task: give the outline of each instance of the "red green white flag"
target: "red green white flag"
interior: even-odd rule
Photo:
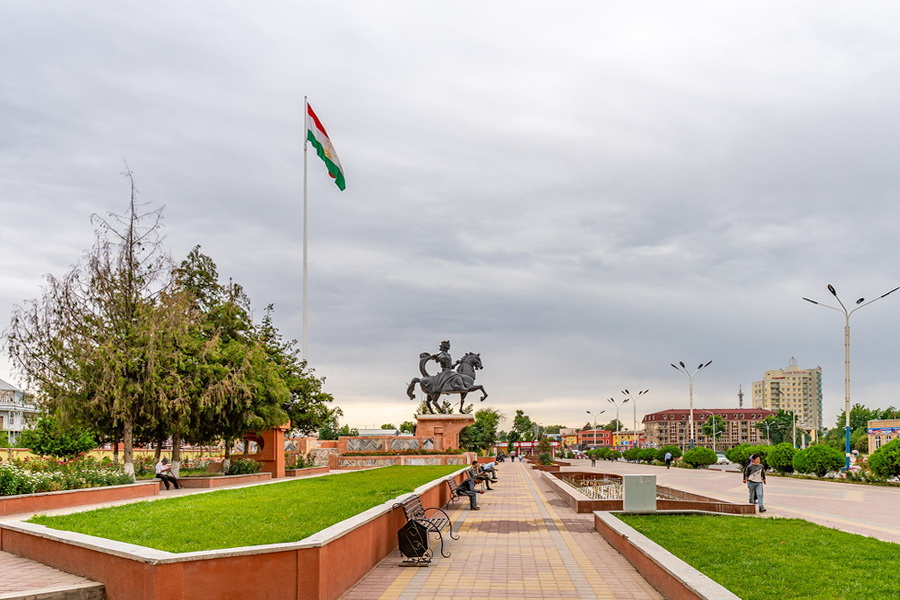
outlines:
[[[324,127],[311,107],[307,102],[307,114],[306,118],[307,132],[307,141],[311,143],[316,150],[317,154],[324,162],[327,168],[329,175],[334,179],[337,186],[340,190],[344,190],[346,186],[343,169],[332,143]]]

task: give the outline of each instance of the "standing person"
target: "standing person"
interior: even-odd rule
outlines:
[[[761,463],[761,459],[759,455],[754,454],[750,456],[750,462],[744,470],[743,477],[743,482],[748,485],[749,495],[749,501],[752,505],[758,503],[759,508],[759,512],[767,512],[764,506],[763,489],[766,482],[765,468]]]
[[[673,459],[671,452],[667,451],[664,457],[665,462],[667,469],[670,469],[671,463]]]
[[[509,454],[511,462],[515,462],[516,455],[516,451],[515,450],[511,450]]]
[[[168,463],[168,458],[162,458],[155,466],[156,477],[162,480],[165,486],[166,490],[170,490],[170,484],[174,484],[176,490],[184,486],[182,486],[175,475],[171,471],[171,467]]]
[[[588,452],[588,455],[591,461],[591,467],[595,467],[596,465],[596,458],[597,456],[595,451],[592,450]]]

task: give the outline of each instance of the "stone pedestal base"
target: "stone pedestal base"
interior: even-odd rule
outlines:
[[[466,427],[475,423],[475,417],[470,414],[427,414],[418,416],[416,432],[416,437],[425,438],[423,437],[435,438],[435,450],[444,451],[459,448],[459,433]]]

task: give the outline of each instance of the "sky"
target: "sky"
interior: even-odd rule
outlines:
[[[347,190],[339,191],[316,156],[308,156],[309,362],[352,427],[371,427],[411,420],[416,405],[404,392],[418,372],[418,355],[450,339],[453,358],[478,351],[484,365],[477,378],[490,396],[475,406],[500,410],[507,430],[517,409],[546,425],[582,426],[601,410],[600,423],[619,415],[628,428],[648,412],[688,406],[688,379],[670,365],[713,362],[694,379],[695,408],[737,408],[739,387],[749,407],[752,382],[796,359],[800,368],[822,367],[825,424],[832,425],[843,407],[843,314],[802,300],[835,301],[825,287],[832,283],[845,304],[876,297],[900,285],[900,170],[895,166],[900,138],[900,7],[896,3],[790,2],[568,2],[563,5],[529,1],[432,3],[175,1],[17,2],[0,1],[0,330],[7,327],[14,306],[39,296],[47,274],[65,275],[95,241],[91,215],[126,212],[130,191],[123,173],[127,162],[146,207],[164,207],[164,249],[178,262],[197,244],[216,261],[220,274],[245,286],[259,319],[266,304],[275,304],[275,321],[286,337],[301,339],[304,95],[326,127],[346,172]],[[851,316],[853,402],[881,408],[900,405],[900,292]],[[23,385],[5,352],[0,357],[0,379]],[[650,392],[621,407],[622,390]]]

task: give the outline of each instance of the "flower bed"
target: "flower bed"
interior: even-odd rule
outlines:
[[[101,460],[87,456],[71,460],[59,460],[48,458],[37,458],[13,459],[0,466],[0,496],[5,496],[40,493],[127,484],[134,483],[134,478],[123,471],[120,466],[109,461]]]

